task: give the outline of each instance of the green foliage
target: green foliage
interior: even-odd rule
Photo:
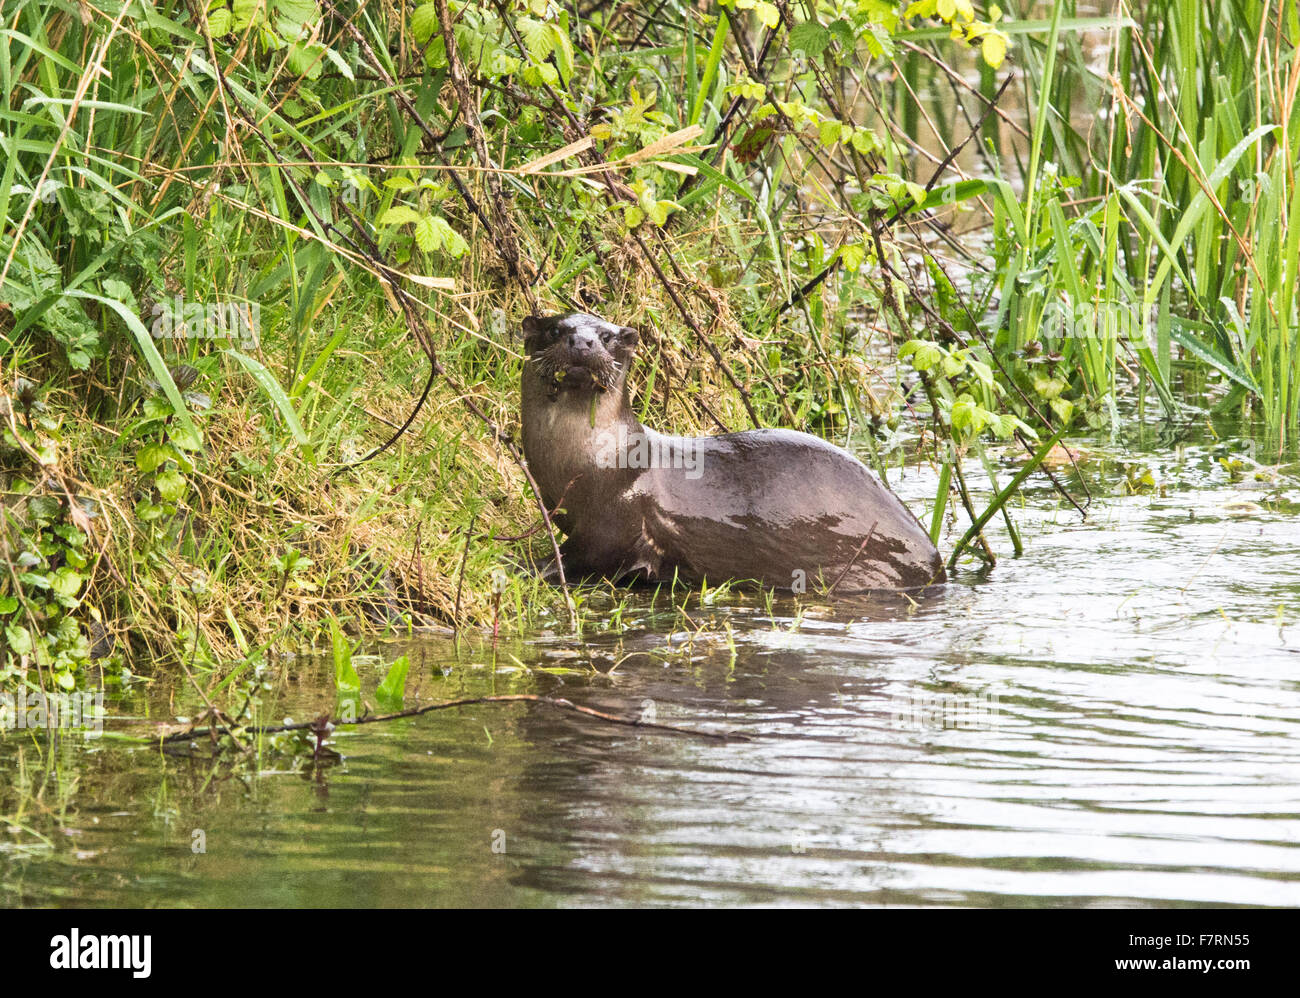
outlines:
[[[406,680],[410,665],[409,657],[403,654],[392,663],[384,679],[376,689],[376,695],[381,703],[400,709],[404,693]]]
[[[93,549],[84,528],[89,516],[77,499],[47,488],[47,473],[58,465],[62,448],[61,428],[57,419],[39,414],[24,423],[15,422],[0,432],[0,460],[9,471],[7,489],[11,499],[0,511],[4,523],[0,542],[5,552],[5,572],[0,587],[0,682],[24,679],[32,666],[64,690],[75,688],[78,674],[89,665],[91,650],[83,624],[94,610],[84,603],[86,584],[92,568]]]
[[[330,634],[336,687],[341,694],[357,693],[360,689],[360,681],[352,662],[353,651],[351,644],[343,632],[336,618],[330,617],[328,621]]]
[[[13,565],[2,600],[8,669],[35,662],[61,684],[86,671],[82,646],[96,611],[150,661],[173,651],[202,671],[331,620],[362,621],[361,600],[397,628],[425,611],[442,621],[493,621],[498,598],[520,619],[553,620],[548,590],[530,579],[493,592],[492,569],[527,546],[483,537],[524,533],[532,498],[499,443],[510,434],[520,367],[513,328],[527,309],[593,308],[642,329],[649,343],[632,374],[636,406],[683,432],[777,424],[834,432],[865,425],[882,449],[912,419],[942,468],[932,527],[940,529],[949,486],[965,488],[957,457],[1015,437],[1022,450],[1070,425],[1114,420],[1131,371],[1169,414],[1185,405],[1178,366],[1214,378],[1225,405],[1260,411],[1282,445],[1300,420],[1300,204],[1291,175],[1300,150],[1291,72],[1296,12],[1273,1],[1214,7],[1163,0],[1125,16],[1085,17],[1063,0],[1038,22],[965,0],[733,0],[724,4],[570,5],[548,0],[448,4],[455,28],[446,36],[436,3],[360,3],[349,13],[308,0],[213,0],[197,10],[174,0],[130,7],[118,33],[68,0],[15,8],[0,65],[0,361],[4,367],[6,524]],[[233,302],[260,309],[251,342],[210,326],[211,309]],[[405,425],[433,356],[441,374],[407,431],[368,465],[349,467]],[[963,146],[1008,70],[1014,60],[1029,106],[1005,100]],[[64,493],[98,495],[106,512],[83,523]],[[57,387],[36,406],[21,402],[18,379]],[[1262,24],[1286,27],[1256,68]],[[1104,72],[1082,35],[1104,32]],[[481,522],[467,551],[468,495]],[[209,317],[181,335],[190,308]],[[467,74],[453,80],[450,44]]]

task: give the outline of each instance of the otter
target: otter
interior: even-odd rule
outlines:
[[[703,437],[668,436],[642,426],[631,408],[627,376],[640,339],[637,331],[582,312],[523,320],[526,358],[522,379],[522,437],[525,458],[545,504],[566,536],[559,553],[569,579],[603,577],[614,582],[754,582],[774,589],[846,593],[917,588],[944,581],[943,559],[925,530],[903,503],[851,454],[811,434],[782,429],[761,429]]]

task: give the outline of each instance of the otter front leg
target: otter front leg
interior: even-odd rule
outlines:
[[[604,578],[615,582],[630,575],[642,575],[648,578],[658,578],[662,565],[662,553],[644,531],[637,531],[577,528],[559,547],[566,578],[570,582],[588,578]],[[558,581],[558,573],[551,563],[546,576],[551,581]]]

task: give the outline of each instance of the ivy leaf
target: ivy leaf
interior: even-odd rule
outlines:
[[[62,506],[59,500],[50,495],[34,496],[28,500],[28,512],[32,519],[38,524],[50,523],[60,518],[62,511]],[[30,560],[33,556],[28,552],[24,552],[19,557],[19,564],[23,567],[28,567],[36,562]]]

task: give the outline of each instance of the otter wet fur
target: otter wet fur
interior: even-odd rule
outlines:
[[[639,342],[638,332],[583,313],[524,319],[526,359],[522,381],[522,426],[525,457],[548,509],[558,509],[553,521],[568,536],[559,549],[568,578],[601,577],[617,582],[700,582],[751,581],[775,589],[844,593],[917,588],[944,581],[942,557],[916,518],[863,464],[847,452],[811,434],[781,429],[763,429],[704,437],[671,437],[642,426],[631,409],[627,378]]]

